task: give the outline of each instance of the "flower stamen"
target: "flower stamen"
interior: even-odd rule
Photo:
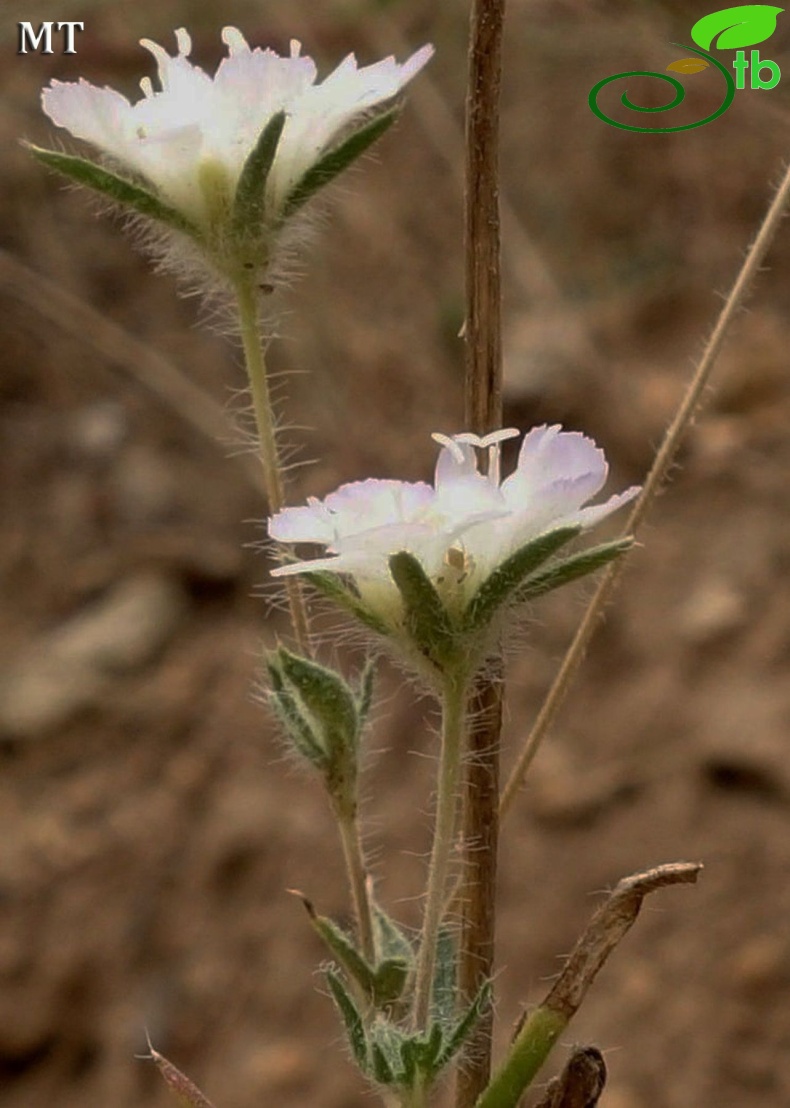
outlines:
[[[462,436],[457,436],[451,437],[439,432],[431,433],[431,438],[440,445],[449,450],[455,460],[459,465],[463,464],[464,458],[463,452],[458,444],[462,440]]]

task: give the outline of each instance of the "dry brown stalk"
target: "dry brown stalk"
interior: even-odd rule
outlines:
[[[596,1047],[582,1047],[574,1050],[559,1077],[552,1079],[547,1088],[546,1093],[535,1108],[595,1108],[605,1087],[607,1072],[602,1053]]]
[[[502,375],[499,187],[498,175],[499,117],[504,0],[475,0],[472,4],[466,126],[465,254],[466,258],[466,347],[465,428],[482,435],[502,426]],[[476,684],[470,707],[474,724],[470,730],[462,819],[463,863],[462,905],[463,919],[459,981],[462,999],[470,1000],[491,976],[494,951],[496,878],[497,872],[499,751],[502,714],[502,680],[497,673]],[[485,1013],[466,1049],[456,1084],[456,1108],[472,1108],[490,1076],[492,1011]]]

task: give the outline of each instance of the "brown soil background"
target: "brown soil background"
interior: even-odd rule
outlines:
[[[222,1107],[370,1104],[346,1057],[317,969],[323,955],[286,887],[303,888],[325,912],[343,917],[348,909],[334,832],[318,785],[285,760],[265,709],[253,699],[262,649],[286,629],[269,603],[260,493],[237,433],[206,433],[140,378],[150,367],[132,339],[165,358],[221,408],[244,410],[236,344],[198,324],[199,306],[149,269],[111,220],[96,217],[92,201],[41,171],[16,142],[54,140],[38,109],[38,89],[53,76],[133,88],[149,61],[135,42],[144,35],[171,46],[174,26],[193,29],[196,60],[214,66],[223,23],[238,23],[252,42],[284,46],[295,35],[326,69],[352,48],[366,61],[433,40],[439,54],[413,90],[401,124],[332,195],[302,275],[287,294],[271,361],[283,378],[283,404],[303,466],[291,478],[294,501],[364,475],[426,478],[434,460],[430,431],[460,429],[462,375],[461,150],[466,4],[279,1],[45,5],[4,4],[2,81],[0,476],[2,490],[0,659],[14,686],[16,721],[2,720],[0,790],[0,1099],[9,1108],[125,1108],[168,1101],[144,1052],[144,1031]],[[707,867],[699,887],[658,893],[601,976],[565,1042],[597,1043],[610,1066],[606,1108],[779,1108],[790,1103],[790,584],[790,318],[790,242],[786,226],[722,357],[709,398],[647,527],[566,709],[538,760],[502,843],[498,973],[498,1050],[523,1005],[537,1002],[594,905],[621,875],[664,861],[699,858]],[[641,479],[790,150],[790,76],[771,92],[743,92],[716,123],[678,135],[645,136],[608,128],[589,113],[586,93],[599,78],[631,67],[664,70],[708,4],[513,1],[509,15],[503,118],[508,423],[525,428],[548,419],[595,435],[613,462],[613,489]],[[429,828],[434,709],[383,671],[365,793],[382,899],[414,923]],[[538,605],[511,656],[504,762],[510,765],[591,590],[583,585]],[[50,654],[64,627],[100,609],[112,646],[53,709],[63,673]],[[15,55],[16,20],[85,19],[77,57]],[[690,120],[718,104],[715,76],[688,77]],[[760,51],[790,68],[787,25]],[[128,628],[130,592],[149,620]],[[86,319],[45,282],[98,314]],[[119,328],[106,347],[97,319]]]

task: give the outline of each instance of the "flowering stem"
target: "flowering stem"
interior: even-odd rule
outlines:
[[[353,907],[358,929],[358,936],[362,953],[371,966],[375,964],[375,951],[371,910],[366,881],[366,872],[360,838],[358,821],[355,814],[348,814],[336,809],[339,830],[350,888]]]
[[[443,916],[443,908],[447,891],[449,864],[455,838],[459,788],[465,726],[465,715],[467,692],[467,680],[455,674],[445,677],[442,711],[442,739],[438,782],[434,836],[429,871],[425,909],[417,964],[413,1024],[416,1029],[425,1029],[428,1021],[435,966],[438,935]]]
[[[284,507],[284,486],[281,465],[277,448],[273,412],[263,347],[259,329],[258,295],[253,279],[244,276],[235,279],[234,286],[247,373],[250,386],[259,441],[259,455],[263,470],[265,491],[268,499],[269,514],[274,515]],[[294,635],[301,650],[307,654],[311,653],[306,609],[300,585],[294,577],[287,577],[285,582]]]
[[[662,442],[643,487],[625,526],[624,534],[635,534],[655,496],[662,486],[681,440],[699,407],[701,398],[731,323],[739,312],[777,232],[790,198],[790,169],[788,169],[776,193],[725,302],[698,366]],[[500,804],[500,821],[513,805],[527,771],[563,703],[607,602],[619,578],[625,558],[619,558],[608,567],[588,607],[502,793]]]
[[[422,1082],[412,1087],[403,1089],[399,1103],[400,1108],[428,1108],[429,1100],[428,1101],[429,1090]]]

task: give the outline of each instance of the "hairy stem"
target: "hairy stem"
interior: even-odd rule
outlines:
[[[624,536],[636,533],[656,495],[663,484],[680,442],[698,409],[702,395],[733,319],[741,308],[777,232],[790,196],[790,168],[788,168],[738,274],[679,407],[665,435],[645,482],[642,493],[635,503],[624,529]],[[527,771],[562,704],[623,567],[624,556],[609,565],[596,590],[505,786],[500,803],[500,821],[511,808]]]
[[[435,825],[416,975],[413,1024],[416,1029],[424,1029],[428,1023],[436,957],[437,942],[447,890],[451,855],[455,841],[461,765],[463,753],[467,689],[465,680],[447,676],[443,693],[441,750],[437,794]]]
[[[275,515],[284,505],[284,485],[281,465],[277,448],[273,408],[270,393],[263,346],[260,333],[257,290],[252,279],[242,277],[237,280],[234,286],[247,373],[250,385],[259,442],[259,457],[262,465],[269,512]],[[286,577],[285,583],[294,635],[300,650],[307,655],[311,652],[306,608],[300,584],[294,577]]]
[[[466,118],[466,160],[465,173],[466,345],[465,428],[480,435],[502,427],[502,400],[499,173],[499,112],[502,44],[505,0],[472,0]],[[498,824],[499,746],[502,710],[502,684],[499,673],[477,682],[473,696],[476,722],[470,733],[462,819],[463,869],[461,892],[463,908],[459,976],[461,1003],[469,1003],[492,973],[494,951]],[[464,1052],[457,1074],[455,1108],[471,1108],[490,1075],[492,1009],[484,1013]]]
[[[337,812],[338,824],[351,895],[352,902],[358,930],[358,936],[362,953],[371,966],[375,964],[375,950],[370,902],[367,885],[366,872],[359,831],[359,826],[356,817]]]

